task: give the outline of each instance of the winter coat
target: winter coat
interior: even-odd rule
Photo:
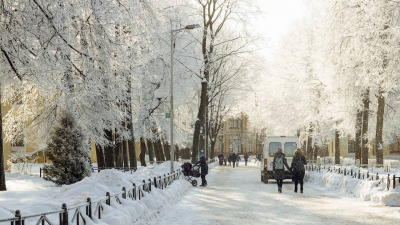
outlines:
[[[206,160],[204,156],[202,156],[201,158],[200,156],[200,161],[195,164],[198,165],[199,165],[201,169],[201,170],[200,174],[203,175],[207,175],[208,173],[208,166]]]
[[[236,162],[237,161],[237,157],[236,154],[232,154],[232,160],[231,158],[232,162]]]
[[[228,158],[228,162],[231,162],[232,160],[232,156],[231,154]]]
[[[245,161],[248,161],[249,156],[246,154],[244,156]]]
[[[276,153],[275,153],[273,162],[273,166],[274,178],[277,180],[281,180],[285,179],[284,165],[289,171],[289,166],[288,166],[286,158],[284,153],[278,153],[280,152]],[[282,168],[275,168],[278,167],[278,161],[279,163],[282,159]]]
[[[294,175],[294,179],[298,179],[302,180],[304,179],[305,171],[304,165],[308,164],[307,163],[307,162],[304,155],[300,154],[295,154],[295,156],[293,158],[291,166],[293,177]]]

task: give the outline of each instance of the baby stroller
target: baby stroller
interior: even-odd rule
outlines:
[[[193,186],[197,186],[197,180],[191,178],[196,178],[200,177],[200,171],[199,173],[200,168],[201,167],[197,165],[193,166],[192,165],[192,164],[188,162],[186,162],[181,166],[182,170],[182,171],[184,175],[185,180],[189,181]]]

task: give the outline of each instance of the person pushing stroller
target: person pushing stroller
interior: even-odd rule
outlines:
[[[204,156],[201,156],[200,159],[200,161],[195,164],[199,166],[200,166],[201,170],[200,172],[202,181],[202,184],[200,186],[206,187],[207,186],[207,182],[205,178],[208,173],[208,166],[206,160]]]

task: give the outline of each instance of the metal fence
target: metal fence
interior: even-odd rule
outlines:
[[[36,221],[37,225],[41,224],[44,225],[46,224],[51,225],[55,224],[47,217],[50,215],[58,215],[59,219],[59,225],[67,225],[70,223],[75,223],[78,225],[82,222],[86,225],[85,215],[91,219],[95,217],[101,220],[101,214],[103,211],[103,205],[105,204],[111,206],[111,199],[115,199],[116,204],[122,204],[121,199],[139,200],[145,196],[144,193],[150,193],[152,190],[152,186],[159,189],[163,189],[172,184],[174,180],[179,180],[182,175],[181,169],[169,174],[165,174],[162,176],[152,178],[154,179],[143,180],[143,182],[139,184],[133,183],[131,188],[122,187],[121,191],[115,194],[105,193],[105,197],[93,201],[93,199],[87,198],[85,203],[72,207],[67,207],[67,204],[63,203],[60,210],[45,212],[38,214],[23,216],[19,210],[15,210],[15,217],[4,219],[0,219],[0,223],[8,222],[12,225],[25,225],[25,221],[29,219]],[[73,212],[72,217],[70,217],[70,212]]]
[[[311,171],[320,171],[323,167],[323,169],[327,168],[327,172],[342,174],[345,176],[350,176],[355,179],[364,180],[372,180],[379,181],[379,185],[381,183],[385,183],[388,191],[391,188],[395,190],[396,186],[400,185],[400,176],[392,175],[391,177],[390,174],[384,175],[379,175],[379,173],[372,173],[369,171],[353,171],[353,169],[350,169],[342,168],[342,166],[332,166],[326,167],[326,165],[320,165],[320,166],[312,164],[307,164],[306,166],[306,170]]]
[[[139,184],[133,183],[131,188],[122,187],[122,191],[114,194],[106,193],[104,197],[94,201],[90,198],[87,198],[85,203],[72,207],[67,207],[67,204],[63,203],[60,210],[50,211],[32,215],[22,216],[20,210],[15,210],[15,217],[4,219],[0,219],[0,223],[8,222],[12,225],[25,225],[25,221],[29,219],[34,220],[38,219],[35,225],[46,224],[51,225],[55,224],[47,217],[50,215],[58,215],[59,219],[59,225],[68,225],[70,222],[78,225],[82,222],[86,225],[86,221],[83,215],[88,216],[91,220],[94,216],[101,220],[101,214],[103,210],[103,204],[111,205],[111,199],[114,198],[117,204],[122,204],[121,199],[139,200],[144,197],[144,193],[150,193],[152,190],[152,186],[162,190],[172,184],[174,180],[179,180],[182,175],[182,171],[179,169],[171,174],[168,173],[161,176],[146,180]],[[130,171],[131,173],[136,171],[136,169],[120,168],[100,168],[94,167],[93,170],[114,169],[122,170],[124,172]],[[207,160],[207,165],[216,162],[215,158]],[[69,220],[70,216],[68,212],[72,211],[73,213],[71,220]],[[40,168],[40,176],[42,176],[42,168]],[[164,163],[162,162],[154,162],[158,164]],[[85,211],[81,211],[83,207]]]

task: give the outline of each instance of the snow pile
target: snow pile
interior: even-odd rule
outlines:
[[[122,187],[129,189],[134,183],[137,185],[142,184],[144,180],[152,179],[155,177],[162,176],[170,171],[170,161],[159,165],[154,164],[147,167],[140,167],[133,175],[129,172],[125,173],[113,169],[101,171],[100,173],[93,173],[91,177],[86,177],[81,181],[71,185],[64,185],[61,187],[57,187],[50,182],[45,181],[36,175],[30,176],[28,175],[7,173],[6,176],[8,192],[0,192],[0,219],[13,217],[16,209],[20,210],[23,217],[24,216],[61,209],[62,203],[66,203],[69,208],[84,203],[89,197],[93,201],[105,197],[107,191],[112,195],[122,191]],[[165,210],[178,200],[192,185],[183,178],[174,182],[164,190],[158,189],[153,186],[151,193],[144,193],[144,197],[140,200],[123,199],[120,195],[121,204],[117,203],[115,198],[111,197],[111,206],[106,205],[103,201],[104,210],[101,220],[95,219],[87,224],[97,224],[130,225],[136,222],[140,224],[147,223],[153,220],[161,211]],[[58,214],[48,216],[52,222],[58,223]],[[27,220],[25,224],[35,224],[39,218]],[[174,170],[182,169],[179,163],[174,163]],[[216,163],[208,165],[210,169],[214,168]],[[70,210],[71,217],[75,211]],[[80,209],[84,212],[84,208]]]
[[[394,189],[387,190],[387,184],[384,182],[372,180],[362,180],[353,178],[349,175],[345,176],[342,174],[328,172],[322,169],[320,173],[315,171],[311,172],[307,171],[306,173],[305,180],[314,183],[321,185],[329,189],[336,189],[341,190],[346,193],[355,195],[356,197],[361,199],[365,201],[370,201],[390,206],[400,206],[400,186],[398,186]]]

